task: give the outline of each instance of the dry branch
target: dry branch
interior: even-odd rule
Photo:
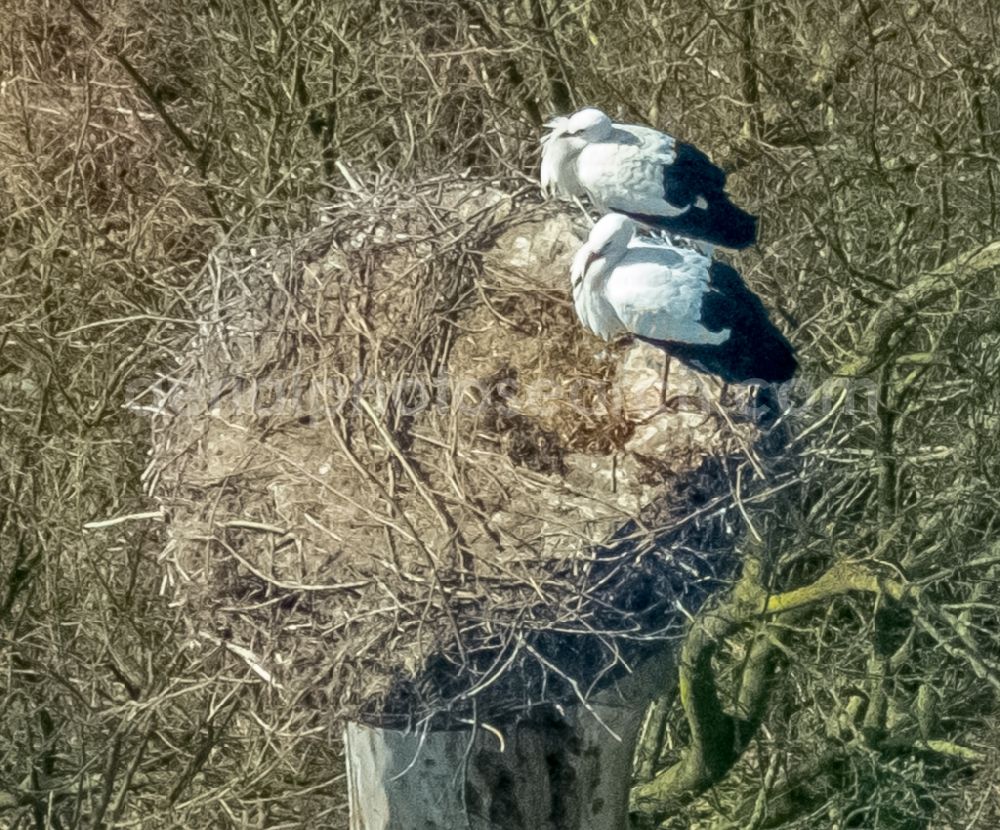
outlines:
[[[977,281],[1000,267],[1000,241],[995,241],[984,246],[963,253],[930,272],[920,275],[905,287],[889,297],[868,324],[854,348],[857,356],[846,362],[835,372],[838,377],[858,377],[872,371],[888,359],[893,336],[905,327],[915,325],[918,320],[918,313],[946,297],[974,289]]]
[[[277,378],[283,353],[267,351],[267,333],[295,331],[290,367],[303,369],[318,342],[330,350],[309,368],[324,383],[376,364],[397,372],[390,356],[373,352],[363,302],[326,315],[314,273],[283,283],[303,232],[336,218],[328,235],[381,234],[365,199],[407,193],[435,205],[448,179],[534,193],[538,124],[548,97],[649,121],[703,147],[716,159],[752,157],[729,182],[735,199],[763,216],[761,247],[739,254],[739,265],[800,349],[805,388],[842,367],[852,380],[834,400],[791,416],[801,467],[772,488],[789,499],[746,496],[730,522],[719,514],[730,496],[694,486],[706,501],[683,515],[639,512],[634,541],[680,529],[684,581],[639,580],[623,592],[662,617],[679,589],[705,584],[704,566],[745,521],[775,530],[774,585],[810,587],[833,564],[867,550],[907,584],[904,605],[920,591],[916,618],[875,625],[887,605],[856,598],[798,606],[793,626],[776,612],[752,640],[750,624],[716,647],[715,686],[736,722],[752,721],[760,684],[771,688],[763,729],[718,785],[672,820],[676,826],[717,826],[723,813],[737,826],[997,826],[997,608],[995,600],[1000,442],[999,290],[981,246],[997,237],[1000,113],[996,3],[875,1],[853,10],[832,2],[568,4],[527,1],[500,9],[482,4],[272,3],[256,17],[245,3],[84,2],[92,26],[73,7],[13,0],[4,9],[0,239],[0,617],[3,621],[0,803],[11,826],[345,826],[342,784],[328,652],[353,642],[361,676],[405,642],[438,643],[422,602],[432,576],[402,566],[421,527],[384,507],[413,495],[441,537],[448,535],[390,446],[442,462],[411,469],[450,514],[482,487],[521,492],[525,507],[504,532],[535,526],[548,472],[489,470],[430,431],[412,428],[399,408],[381,423],[395,443],[388,446],[361,412],[341,436],[381,485],[364,498],[310,464],[310,435],[346,425],[327,386],[309,413],[285,412],[250,375],[204,391],[180,385],[193,330],[238,358],[256,335]],[[147,464],[148,429],[201,403],[220,412],[247,399],[275,404],[241,440],[264,453],[293,433],[301,448],[198,478],[179,496],[216,522],[163,550],[168,522],[138,520],[170,475]],[[453,340],[487,339],[496,326],[522,327],[517,355],[567,306],[563,266],[545,292],[515,280],[525,266],[484,262],[454,216],[437,213],[416,237],[454,241],[439,246],[450,275],[477,272],[473,294],[491,310],[443,340],[433,365]],[[512,561],[482,556],[475,577],[530,599],[538,614],[514,625],[566,635],[603,665],[623,657],[604,616],[569,625],[580,604],[605,598],[588,590],[562,593],[531,568],[563,560],[536,543]],[[347,538],[324,511],[348,512],[391,579],[357,600],[357,614],[313,614],[314,594],[371,577],[300,571],[303,540],[337,558]],[[469,622],[499,650],[476,667],[469,695],[499,687],[526,651],[504,626],[517,615],[500,602]],[[232,501],[277,467],[309,475],[302,489],[323,509],[301,511],[301,523]],[[192,576],[214,566],[229,578],[199,639],[190,607],[169,603],[185,574],[163,566],[182,545]],[[495,420],[485,424],[489,457],[511,453],[559,468],[551,432]],[[218,240],[219,213],[233,228],[228,251],[283,252],[255,283],[250,267],[201,269]],[[589,414],[572,412],[574,447],[607,452],[627,437]],[[490,501],[457,518],[474,546],[497,548]],[[422,320],[449,314],[457,295],[446,279],[426,293]],[[207,743],[204,726],[237,689],[252,699]],[[582,552],[595,536],[577,508],[555,535]],[[178,466],[229,427],[213,419],[209,433],[169,447]],[[471,575],[444,578],[451,602],[469,614]],[[767,640],[780,654],[780,684],[739,665],[766,666]],[[878,369],[884,382],[877,410],[868,408],[862,375]],[[665,703],[659,729],[670,747],[684,744],[674,714]],[[388,636],[358,636],[370,616],[399,623]],[[383,261],[370,248],[347,267],[371,275]],[[458,539],[442,538],[432,555],[453,558]],[[609,482],[636,472],[623,463],[606,470]],[[760,125],[760,139],[737,139],[746,122]],[[593,564],[585,553],[566,566],[575,575]],[[211,752],[190,781],[192,752]],[[218,192],[219,209],[205,204],[206,181]],[[385,250],[411,245],[387,230]],[[257,310],[234,327],[234,305]],[[593,509],[638,514],[638,503]],[[949,257],[956,271],[927,279]],[[614,556],[602,586],[619,577]],[[316,661],[305,644],[324,644]],[[279,504],[295,513],[297,494]]]
[[[750,744],[765,713],[773,667],[773,649],[766,639],[756,641],[748,656],[744,672],[740,704],[735,716],[726,712],[720,700],[712,661],[721,644],[742,628],[775,616],[778,622],[795,611],[851,592],[884,593],[901,601],[907,594],[907,587],[895,580],[884,579],[861,562],[840,561],[813,583],[781,594],[770,594],[759,580],[759,569],[754,560],[746,560],[741,578],[727,598],[698,614],[686,636],[680,659],[679,694],[691,737],[678,762],[633,789],[631,805],[633,812],[655,822],[675,814],[679,809],[723,779]]]

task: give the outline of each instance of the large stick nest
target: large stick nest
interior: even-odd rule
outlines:
[[[220,250],[208,271],[200,304],[201,326],[162,391],[146,483],[169,519],[165,559],[173,588],[190,610],[194,636],[223,645],[274,688],[310,688],[311,703],[335,714],[386,722],[446,710],[463,714],[585,693],[660,638],[674,635],[681,604],[693,607],[729,566],[733,526],[730,474],[736,459],[748,459],[757,430],[719,413],[716,386],[674,364],[671,392],[689,392],[703,402],[702,411],[654,416],[663,357],[645,344],[603,344],[579,327],[570,303],[567,269],[582,232],[566,215],[484,185],[440,179],[406,191],[358,185],[323,225],[294,244]]]

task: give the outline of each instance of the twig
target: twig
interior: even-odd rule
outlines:
[[[164,521],[166,517],[165,512],[161,509],[158,510],[124,515],[108,519],[88,522],[83,525],[84,529],[91,530],[100,529],[114,526],[133,521]]]

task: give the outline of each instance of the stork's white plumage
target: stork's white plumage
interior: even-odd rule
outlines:
[[[738,249],[753,244],[756,238],[756,218],[732,204],[725,190],[726,175],[697,148],[646,126],[614,124],[604,112],[588,107],[568,117],[557,117],[547,124],[551,131],[544,136],[540,175],[543,193],[573,198],[586,195],[600,212],[618,212],[649,226],[710,243]]]
[[[790,380],[797,367],[792,346],[770,320],[761,300],[746,286],[736,270],[721,262],[715,262],[701,253],[665,242],[635,238],[636,223],[624,216],[610,213],[595,224],[587,241],[576,254],[571,271],[574,303],[578,315],[586,328],[606,340],[629,332],[695,369],[716,375],[726,382],[775,383]]]

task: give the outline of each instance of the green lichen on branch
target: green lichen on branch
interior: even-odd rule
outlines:
[[[656,821],[672,814],[721,780],[739,759],[755,735],[765,713],[775,662],[777,630],[766,629],[751,645],[742,673],[740,694],[734,715],[723,709],[712,661],[724,641],[739,631],[756,623],[788,619],[797,611],[854,592],[884,595],[903,602],[913,593],[913,588],[895,579],[883,577],[862,562],[846,560],[839,562],[810,584],[778,594],[770,594],[761,583],[758,561],[748,558],[741,578],[729,597],[698,615],[687,636],[680,657],[679,694],[691,738],[679,761],[632,791],[631,810],[643,819]]]
[[[995,240],[978,249],[966,251],[933,270],[921,275],[889,297],[873,317],[854,349],[855,357],[847,361],[837,370],[836,375],[842,377],[857,377],[866,374],[884,362],[888,357],[893,336],[914,320],[917,312],[950,295],[971,289],[979,278],[1000,267],[1000,240]]]

